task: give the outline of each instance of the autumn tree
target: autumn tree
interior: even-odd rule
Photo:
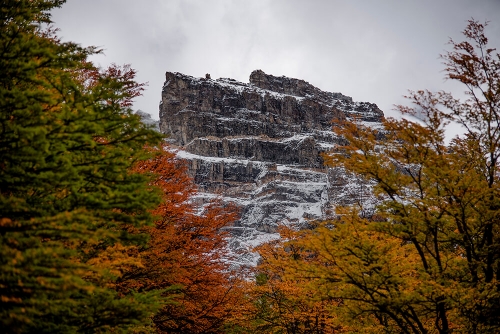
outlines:
[[[467,99],[462,101],[445,92],[433,93],[426,91],[411,92],[409,98],[415,106],[398,108],[408,119],[386,119],[383,135],[367,127],[347,123],[334,129],[349,142],[325,159],[328,165],[342,167],[375,183],[374,191],[381,201],[372,219],[360,217],[357,207],[340,209],[339,218],[311,231],[306,231],[291,244],[314,253],[315,261],[297,261],[288,272],[295,277],[309,277],[319,295],[343,302],[330,309],[356,332],[417,333],[496,333],[500,331],[500,210],[499,184],[500,128],[500,56],[488,44],[483,24],[471,20],[464,32],[466,42],[450,42],[453,50],[443,56],[447,78],[462,83],[466,88]],[[450,124],[460,124],[466,132],[445,143],[445,129]],[[418,122],[411,116],[422,116]]]
[[[237,207],[214,200],[199,209],[193,202],[196,189],[192,180],[188,177],[186,164],[176,158],[166,145],[150,149],[151,153],[155,154],[155,158],[137,163],[135,170],[142,173],[153,174],[154,178],[151,184],[161,190],[162,202],[152,213],[158,218],[153,226],[143,227],[134,231],[149,235],[150,239],[146,247],[139,250],[139,256],[143,265],[126,271],[117,282],[118,290],[127,291],[131,289],[145,291],[165,290],[163,296],[170,297],[173,302],[165,305],[153,318],[156,331],[160,333],[221,333],[223,325],[234,311],[241,297],[238,277],[229,267],[230,256],[226,243],[228,234],[225,229],[237,219]]]
[[[282,238],[259,246],[255,249],[261,257],[258,265],[255,269],[255,282],[248,282],[245,286],[246,303],[241,303],[238,311],[233,321],[234,326],[233,332],[240,333],[275,333],[298,334],[323,334],[344,333],[345,329],[328,310],[336,303],[331,298],[324,298],[315,291],[314,278],[306,276],[293,275],[291,269],[296,265],[297,261],[304,261],[309,262],[314,260],[309,251],[296,243],[297,239],[301,237],[300,233],[283,226],[279,231]]]
[[[125,267],[141,266],[137,259],[126,255],[144,244],[148,236],[126,232],[131,228],[139,228],[152,222],[151,210],[160,202],[160,196],[148,186],[149,176],[130,170],[139,161],[146,160],[151,156],[142,148],[146,144],[157,144],[162,136],[143,125],[129,107],[130,101],[142,86],[134,83],[131,70],[115,67],[107,71],[98,71],[86,58],[99,51],[94,48],[83,48],[74,43],[62,43],[52,29],[42,29],[42,25],[50,23],[49,9],[63,5],[64,1],[52,0],[8,0],[1,3],[0,41],[0,328],[7,333],[43,332],[57,333],[118,331],[149,322],[153,313],[162,306],[159,290],[147,292],[117,291],[112,286]],[[91,86],[77,77],[81,71],[95,72]]]

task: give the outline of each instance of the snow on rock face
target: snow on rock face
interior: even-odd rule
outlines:
[[[279,225],[305,226],[308,221],[328,218],[334,211],[335,206],[361,201],[372,206],[375,201],[370,191],[372,187],[339,169],[328,169],[323,166],[322,152],[327,152],[344,141],[331,131],[331,121],[355,119],[366,126],[379,127],[384,113],[374,104],[362,102],[353,102],[351,98],[338,93],[324,92],[302,80],[284,77],[275,77],[258,70],[251,73],[248,84],[225,78],[214,80],[207,78],[196,78],[179,73],[167,72],[160,105],[160,131],[169,135],[168,141],[176,148],[177,156],[187,161],[190,173],[199,189],[196,200],[202,204],[217,195],[242,207],[241,219],[231,228],[230,248],[242,254],[235,265],[255,265],[258,259],[257,255],[251,252],[252,248],[264,242],[278,238],[277,230]]]

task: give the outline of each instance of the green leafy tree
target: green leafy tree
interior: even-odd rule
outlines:
[[[93,48],[83,48],[76,44],[60,42],[52,28],[43,29],[50,21],[49,9],[63,5],[64,1],[52,0],[6,0],[1,2],[0,40],[0,326],[5,333],[55,333],[120,331],[150,321],[151,314],[161,306],[160,291],[144,293],[114,291],[111,283],[130,267],[143,265],[136,258],[125,255],[146,241],[145,235],[127,234],[127,228],[145,226],[153,221],[149,210],[158,205],[160,197],[148,184],[149,176],[131,171],[131,166],[150,157],[143,148],[145,144],[157,144],[162,136],[141,123],[139,117],[133,115],[130,106],[131,99],[141,93],[142,85],[135,83],[133,69],[114,66],[105,71],[100,71],[87,61],[87,57],[100,51]]]

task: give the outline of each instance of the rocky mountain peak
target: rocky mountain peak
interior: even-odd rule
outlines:
[[[167,72],[160,104],[160,130],[168,135],[172,146],[177,149],[177,156],[187,161],[190,173],[199,188],[197,200],[202,204],[215,196],[222,196],[225,200],[237,203],[243,209],[241,218],[232,229],[233,237],[231,247],[236,250],[243,250],[247,257],[241,259],[240,263],[255,263],[257,257],[248,250],[261,242],[278,237],[277,226],[281,224],[301,226],[311,220],[328,218],[336,205],[371,200],[369,188],[354,177],[336,169],[328,169],[324,167],[321,153],[327,152],[344,141],[331,131],[332,120],[351,120],[373,127],[380,127],[384,114],[375,104],[366,102],[354,102],[352,98],[339,93],[325,92],[303,80],[266,74],[261,69],[251,72],[249,84],[226,78],[212,79],[208,74],[202,79],[176,72]]]

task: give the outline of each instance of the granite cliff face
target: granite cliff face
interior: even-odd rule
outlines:
[[[374,200],[370,194],[370,187],[339,169],[324,168],[321,153],[326,152],[342,142],[331,130],[332,120],[352,120],[368,126],[379,127],[384,114],[375,104],[364,102],[354,102],[351,98],[340,93],[325,92],[302,80],[268,75],[259,69],[251,73],[249,84],[226,78],[211,80],[208,74],[206,78],[196,78],[179,73],[167,72],[160,105],[160,130],[169,135],[169,140],[177,152],[178,157],[187,160],[190,172],[199,188],[198,200],[202,203],[219,194],[226,200],[235,202],[242,207],[242,217],[232,229],[231,247],[244,253],[240,263],[254,263],[257,257],[247,250],[260,243],[278,237],[276,231],[279,224],[305,225],[309,220],[326,218],[332,213],[335,205],[362,201],[369,205]]]

